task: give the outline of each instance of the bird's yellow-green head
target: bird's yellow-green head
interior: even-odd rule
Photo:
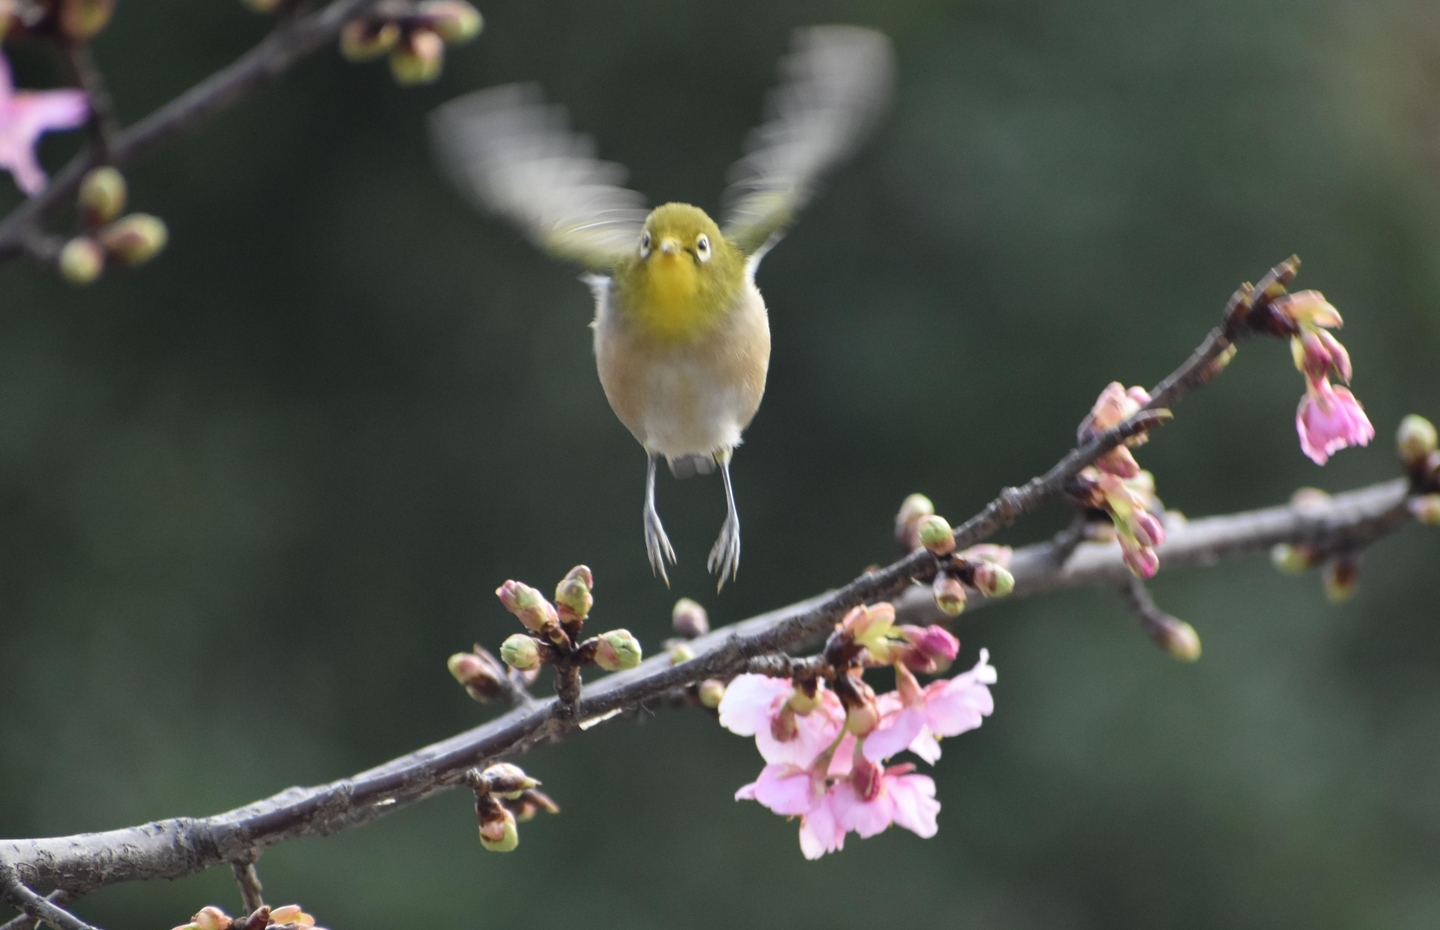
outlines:
[[[655,337],[669,341],[689,341],[711,330],[732,308],[745,287],[745,254],[723,237],[716,223],[700,208],[686,204],[670,203],[655,208],[648,216],[634,252],[622,260],[613,271],[619,307],[634,323]]]

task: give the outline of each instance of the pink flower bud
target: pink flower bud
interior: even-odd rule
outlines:
[[[192,917],[192,923],[200,930],[229,930],[232,924],[232,919],[220,908],[213,906],[208,906],[203,908]]]
[[[535,633],[541,633],[547,626],[558,623],[558,614],[554,607],[535,589],[518,581],[508,580],[496,592],[497,596],[508,610],[517,617],[526,628]]]
[[[586,619],[593,605],[593,577],[588,567],[581,565],[572,569],[557,586],[555,598],[559,619],[568,622],[576,620],[582,621]]]
[[[905,640],[911,643],[921,655],[938,663],[948,663],[953,661],[958,653],[960,643],[958,639],[942,627],[937,625],[922,627],[910,625],[904,625],[898,628]]]
[[[1138,578],[1151,578],[1158,571],[1159,563],[1159,557],[1151,547],[1126,546],[1122,536],[1122,553],[1125,563]]]
[[[679,635],[688,639],[698,638],[709,632],[708,616],[704,608],[697,602],[688,598],[682,598],[677,601],[672,610],[672,626]]]
[[[1333,387],[1325,380],[1316,385],[1312,383],[1312,387],[1301,400],[1296,417],[1296,425],[1302,449],[1317,464],[1324,465],[1330,456],[1341,449],[1351,446],[1365,446],[1374,436],[1374,429],[1354,395],[1346,387]]]
[[[627,629],[617,629],[601,634],[596,648],[595,661],[602,669],[613,672],[636,667],[642,661],[642,649],[640,643]]]
[[[1271,307],[1298,326],[1308,325],[1325,328],[1339,328],[1344,324],[1338,312],[1317,290],[1307,290],[1279,296],[1271,301]]]
[[[514,634],[503,642],[500,649],[501,658],[507,665],[520,671],[527,671],[538,667],[541,663],[539,645],[532,636],[525,634]]]
[[[1134,531],[1137,538],[1143,545],[1150,547],[1158,546],[1164,542],[1165,534],[1163,526],[1159,519],[1147,511],[1140,511],[1134,518]]]
[[[976,588],[988,598],[997,598],[1007,596],[1014,588],[1014,577],[1008,570],[993,562],[981,561],[974,569],[973,581]]]

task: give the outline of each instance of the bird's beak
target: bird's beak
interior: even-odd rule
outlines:
[[[660,248],[661,253],[667,256],[677,256],[683,251],[680,241],[673,237],[666,237],[661,239]]]

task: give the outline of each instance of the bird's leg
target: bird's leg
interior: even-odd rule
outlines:
[[[721,456],[721,473],[726,497],[727,515],[717,540],[707,560],[707,568],[713,574],[718,572],[717,594],[728,578],[733,579],[737,576],[740,557],[740,524],[730,474],[730,453],[727,449]]]
[[[666,558],[673,565],[676,561],[676,556],[665,532],[655,505],[655,487],[657,467],[657,456],[649,453],[648,458],[644,512],[644,530],[647,553],[653,571],[663,579],[668,587],[669,583],[665,565]]]

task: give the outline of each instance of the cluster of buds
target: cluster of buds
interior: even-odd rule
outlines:
[[[482,846],[492,852],[511,852],[518,846],[518,823],[530,821],[538,812],[559,813],[559,808],[549,796],[537,789],[541,783],[513,764],[499,763],[482,771],[474,770],[467,774],[466,782],[475,792],[479,836]]]
[[[469,42],[480,33],[483,22],[480,12],[464,0],[423,0],[417,3],[395,0],[379,4],[365,16],[347,23],[341,32],[340,47],[343,55],[351,61],[362,62],[388,55],[392,75],[397,83],[405,86],[433,82],[441,75],[445,46]]]
[[[971,589],[989,598],[1003,597],[1013,591],[1014,579],[1008,570],[1011,551],[1009,547],[982,544],[957,553],[953,529],[944,517],[937,515],[930,498],[918,493],[905,498],[895,520],[895,540],[906,552],[924,548],[936,559],[937,569],[932,588],[937,607],[948,616],[956,616],[963,612]]]
[[[270,928],[277,930],[324,930],[316,927],[315,919],[298,905],[293,904],[274,908],[262,906],[248,916],[230,917],[221,908],[214,906],[204,907],[191,918],[190,922],[178,926],[173,930],[266,930]]]
[[[800,818],[800,845],[807,859],[840,849],[850,831],[869,838],[895,824],[926,838],[937,831],[934,781],[914,772],[914,764],[886,765],[890,757],[908,750],[932,765],[940,756],[939,739],[974,729],[994,709],[988,687],[996,678],[985,651],[973,670],[921,687],[914,670],[931,673],[950,667],[960,643],[941,627],[895,626],[895,611],[888,602],[854,608],[837,625],[819,658],[790,663],[791,677],[741,674],[726,687],[718,704],[720,724],[738,735],[753,736],[766,765],[755,782],[739,788],[735,798],[754,800],[783,816]],[[879,696],[861,677],[866,666],[893,665],[897,688]]]
[[[58,267],[64,277],[74,284],[88,284],[97,279],[110,261],[129,266],[140,265],[155,257],[164,247],[168,239],[168,231],[163,221],[149,214],[137,213],[120,216],[127,200],[127,185],[121,173],[111,166],[95,168],[82,180],[77,204],[87,231],[67,241],[59,253]]]
[[[1131,450],[1147,441],[1147,433],[1141,432],[1103,455],[1078,473],[1067,490],[1073,501],[1095,514],[1107,518],[1120,545],[1125,563],[1137,577],[1149,578],[1158,570],[1159,562],[1155,549],[1166,537],[1159,515],[1163,511],[1155,492],[1154,475],[1141,469]],[[1127,388],[1118,382],[1111,382],[1101,393],[1091,411],[1078,428],[1078,438],[1083,443],[1123,423],[1151,402],[1148,392],[1139,386]]]
[[[12,35],[55,36],[69,42],[87,42],[107,26],[114,12],[115,0],[29,0],[25,3],[14,0],[0,0],[0,40]]]
[[[1334,453],[1346,447],[1367,445],[1376,433],[1358,400],[1347,386],[1354,375],[1348,352],[1330,331],[1344,325],[1339,313],[1318,290],[1289,293],[1286,288],[1298,271],[1299,258],[1293,257],[1267,273],[1258,285],[1243,285],[1232,298],[1226,312],[1226,330],[1233,336],[1247,330],[1290,339],[1294,365],[1305,376],[1306,392],[1297,408],[1296,425],[1302,451],[1316,463],[1323,466]],[[1333,376],[1345,384],[1337,386],[1330,382]]]
[[[476,702],[487,703],[498,698],[514,694],[514,687],[527,687],[534,681],[538,668],[525,673],[509,671],[487,650],[477,644],[471,653],[456,653],[449,658],[447,665],[452,675]]]
[[[501,644],[500,657],[506,665],[522,673],[536,673],[542,665],[555,666],[557,673],[557,688],[564,703],[573,704],[579,693],[579,668],[594,664],[608,671],[618,671],[636,667],[643,658],[640,642],[626,629],[616,629],[582,640],[583,626],[593,605],[593,575],[588,567],[581,565],[572,569],[557,585],[553,604],[534,588],[514,580],[507,581],[495,592],[503,605],[518,619],[528,632],[511,635]],[[470,690],[470,675],[483,688],[483,677],[492,672],[462,653],[450,658],[451,672]]]

